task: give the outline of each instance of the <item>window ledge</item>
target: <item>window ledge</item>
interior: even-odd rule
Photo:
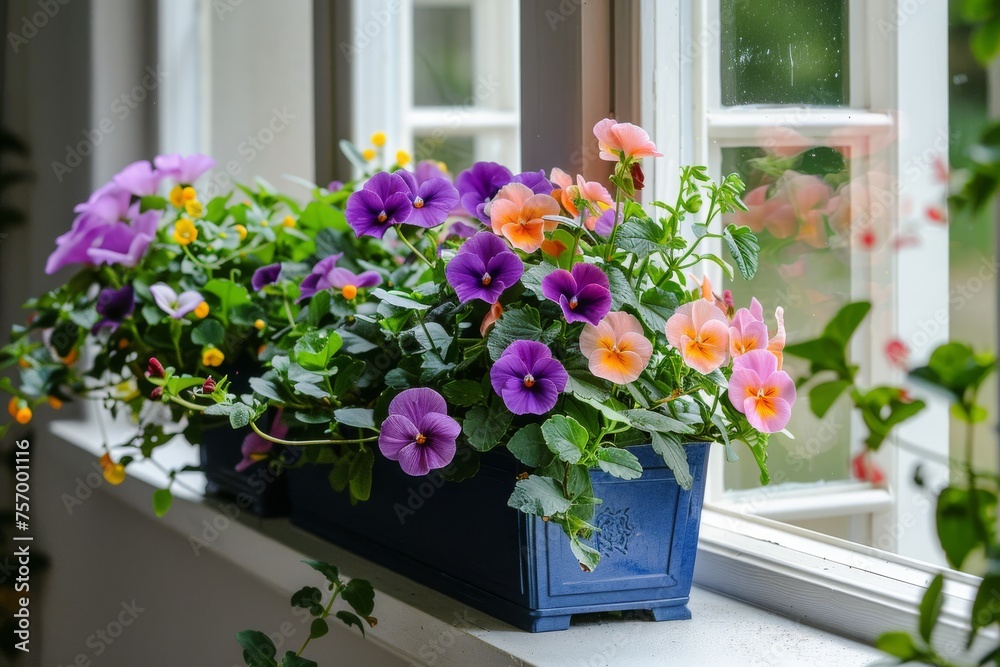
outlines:
[[[652,665],[668,657],[674,664],[745,664],[749,655],[769,665],[834,664],[867,665],[884,656],[873,648],[696,586],[691,595],[692,621],[655,623],[641,620],[584,620],[563,632],[531,634],[519,630],[295,528],[286,519],[263,519],[243,513],[206,548],[259,580],[262,584],[289,595],[302,584],[295,568],[275,568],[272,564],[318,558],[336,563],[345,575],[367,577],[376,587],[379,624],[368,633],[369,638],[388,651],[416,662],[444,666],[520,666],[616,664]],[[164,485],[167,476],[153,466],[141,464],[129,467],[130,476],[120,487],[101,486],[98,491],[111,494],[166,529],[188,536],[198,526],[219,516],[223,503],[199,496],[205,480],[198,474],[185,474],[186,488],[175,488],[177,498],[166,516],[158,520],[152,511],[151,488]],[[100,452],[98,428],[91,422],[53,422],[51,432],[73,445],[66,454],[67,465],[87,467]],[[160,449],[166,463],[183,465],[197,458],[196,451],[179,438]],[[711,552],[698,554],[711,567],[718,567],[718,557]],[[718,535],[719,527],[712,520],[703,527],[709,535]]]

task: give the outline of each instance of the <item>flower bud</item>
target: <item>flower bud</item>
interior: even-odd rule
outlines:
[[[688,212],[693,213],[697,213],[700,209],[702,205],[702,199],[700,195],[694,195],[686,200],[684,203],[684,207]]]
[[[147,378],[161,378],[165,377],[165,372],[161,363],[154,357],[150,357],[145,374]]]
[[[203,385],[201,390],[202,394],[210,394],[214,391],[216,387],[216,383],[214,379],[209,375],[203,384]]]
[[[155,401],[161,400],[163,393],[163,388],[159,386],[153,388],[150,394],[150,398]]]

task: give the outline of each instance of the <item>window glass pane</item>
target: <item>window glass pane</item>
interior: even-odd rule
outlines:
[[[950,298],[949,305],[950,330],[954,339],[969,343],[977,350],[997,350],[996,310],[997,298],[996,280],[997,266],[996,249],[995,205],[986,204],[978,213],[953,207],[950,212],[949,229]],[[950,26],[949,45],[950,84],[949,89],[950,160],[952,169],[962,171],[972,166],[970,148],[977,143],[990,116],[988,73],[974,58],[968,45],[973,26],[956,20],[955,15]],[[983,470],[995,470],[997,466],[996,430],[997,382],[995,374],[981,388],[977,402],[987,407],[990,417],[977,426],[975,460],[976,466]],[[951,456],[965,460],[965,424],[952,417],[950,440]],[[923,350],[913,350],[917,356],[928,352]]]
[[[774,308],[783,307],[788,342],[800,342],[816,336],[840,307],[851,300],[851,257],[848,233],[851,226],[851,193],[857,190],[849,182],[847,162],[841,151],[823,146],[800,151],[783,148],[772,154],[760,148],[743,147],[722,149],[722,173],[739,172],[748,186],[744,199],[750,211],[731,216],[729,221],[752,227],[761,242],[760,269],[751,284],[738,277],[730,284],[736,307],[749,307],[754,296],[768,309],[763,315],[772,335],[776,328]],[[846,401],[840,401],[820,421],[808,409],[804,395],[787,427],[796,439],[774,433],[768,448],[768,466],[774,483],[829,481],[850,479],[850,412]],[[737,463],[725,466],[726,488],[731,490],[759,488],[759,471],[748,451]],[[808,369],[804,361],[785,355],[784,367],[795,379]]]
[[[413,96],[414,106],[472,105],[473,94],[472,19],[470,6],[443,6],[416,4],[413,13]]]
[[[444,162],[449,173],[456,174],[472,165],[475,160],[475,137],[460,136],[454,137],[437,137],[429,134],[429,136],[415,136],[415,154],[418,161],[427,159]]]
[[[848,105],[848,0],[721,0],[721,65],[722,105],[779,104]]]

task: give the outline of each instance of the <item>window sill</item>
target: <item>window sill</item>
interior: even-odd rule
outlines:
[[[698,587],[691,594],[692,621],[660,624],[646,621],[586,620],[561,633],[527,634],[293,527],[284,519],[265,520],[243,513],[206,548],[267,585],[290,595],[301,583],[295,568],[275,568],[272,564],[318,558],[336,563],[345,574],[369,578],[376,586],[378,625],[369,632],[369,638],[390,652],[414,661],[444,665],[501,665],[608,664],[648,664],[667,655],[678,664],[704,664],[709,655],[713,664],[742,664],[752,654],[770,665],[831,664],[868,664],[882,655],[873,648]],[[100,486],[100,492],[110,493],[165,529],[189,536],[193,527],[219,517],[221,503],[200,497],[205,481],[199,474],[184,474],[185,487],[175,489],[176,502],[166,516],[158,520],[152,511],[151,488],[163,486],[167,476],[150,464],[130,465],[130,477],[119,487]],[[93,422],[53,422],[52,433],[74,445],[67,454],[68,465],[88,466],[99,452],[99,432]],[[169,464],[185,465],[198,457],[195,450],[179,439],[159,450]]]

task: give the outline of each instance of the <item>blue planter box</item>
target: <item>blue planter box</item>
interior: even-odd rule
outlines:
[[[623,610],[651,610],[655,620],[686,619],[703,501],[708,444],[693,444],[686,447],[695,485],[689,492],[679,488],[671,471],[649,445],[630,448],[645,468],[641,479],[624,481],[597,470],[591,472],[595,495],[603,499],[594,520],[601,530],[593,540],[603,557],[596,571],[583,573],[561,528],[506,506],[521,465],[511,456],[499,453],[483,456],[479,473],[471,479],[451,484],[432,474],[418,479],[404,475],[396,463],[377,457],[371,500],[351,507],[346,494],[333,492],[327,480],[329,466],[309,466],[288,471],[292,523],[478,609],[530,632],[568,629],[573,614]]]

